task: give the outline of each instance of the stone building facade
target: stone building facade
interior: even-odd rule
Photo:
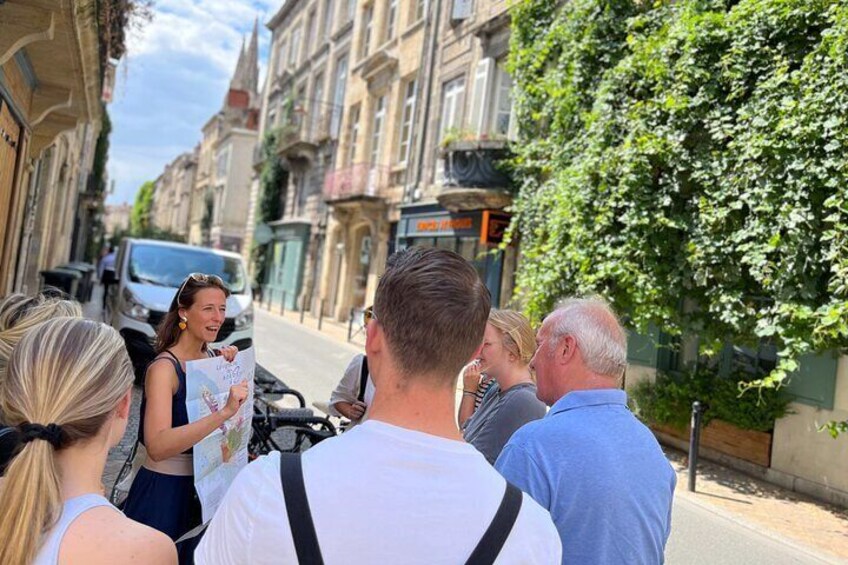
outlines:
[[[0,7],[0,173],[0,296],[12,291],[33,292],[39,288],[39,272],[65,262],[84,259],[93,222],[105,195],[90,178],[96,145],[102,122],[103,102],[107,101],[114,75],[113,59],[123,55],[123,29],[119,24],[107,35],[103,29],[99,3],[92,0],[74,0],[60,3],[46,0],[6,0]]]
[[[273,131],[277,140],[273,150],[285,171],[279,191],[282,213],[280,217],[262,226],[268,240],[269,263],[263,286],[274,301],[285,301],[287,308],[314,308],[319,302],[315,286],[323,263],[328,210],[322,194],[327,174],[335,168],[338,158],[337,148],[352,59],[352,36],[355,2],[326,0],[295,0],[284,4],[267,24],[272,33],[271,50],[261,113],[261,140]],[[243,251],[248,256],[253,242],[253,227],[263,214],[259,208],[261,199],[260,175],[265,163],[261,152],[256,153],[248,235]]]

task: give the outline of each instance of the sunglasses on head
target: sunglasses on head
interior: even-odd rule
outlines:
[[[209,275],[202,273],[191,273],[186,278],[182,284],[176,296],[178,306],[181,302],[181,295],[190,279],[191,280],[200,283],[210,283],[214,285],[219,285],[222,287],[226,287],[223,281],[218,275]]]
[[[369,306],[364,310],[363,315],[364,325],[366,325],[373,320],[378,320],[374,313],[374,309],[373,306]]]

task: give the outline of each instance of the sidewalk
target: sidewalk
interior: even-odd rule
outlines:
[[[666,454],[677,474],[678,480],[675,494],[743,526],[795,546],[825,562],[848,561],[848,510],[826,504],[799,494],[753,478],[734,470],[703,460],[699,463],[696,492],[688,492],[688,459],[686,453],[670,448],[665,448]],[[347,342],[348,324],[324,318],[321,333],[341,342]],[[318,332],[318,320],[306,312],[302,326]],[[286,312],[282,317],[289,323],[300,324],[300,312]],[[360,331],[349,343],[355,346],[364,348],[364,337]],[[279,315],[279,309],[272,306],[271,313]]]

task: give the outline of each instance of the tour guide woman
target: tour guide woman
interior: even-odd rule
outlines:
[[[186,362],[207,358],[213,354],[207,344],[216,340],[219,330],[225,319],[226,301],[229,292],[220,278],[213,275],[191,274],[183,282],[157,332],[156,357],[148,367],[145,378],[138,433],[140,447],[146,449],[146,460],[136,476],[128,494],[124,509],[126,516],[163,532],[175,540],[202,523],[201,508],[194,486],[192,448],[236,413],[248,395],[247,382],[230,387],[227,404],[220,410],[189,425],[186,407]],[[231,362],[239,350],[229,345],[216,352]]]

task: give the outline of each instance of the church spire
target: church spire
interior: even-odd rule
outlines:
[[[245,63],[246,67],[245,74],[245,86],[248,91],[252,93],[258,92],[258,77],[259,73],[258,60],[258,16],[254,22],[254,26],[250,42],[245,56],[246,60]]]
[[[242,44],[239,53],[239,58],[232,78],[230,84],[230,88],[234,90],[248,90],[248,86],[247,82],[248,78],[248,74],[245,50],[245,39],[243,35],[242,40]]]

